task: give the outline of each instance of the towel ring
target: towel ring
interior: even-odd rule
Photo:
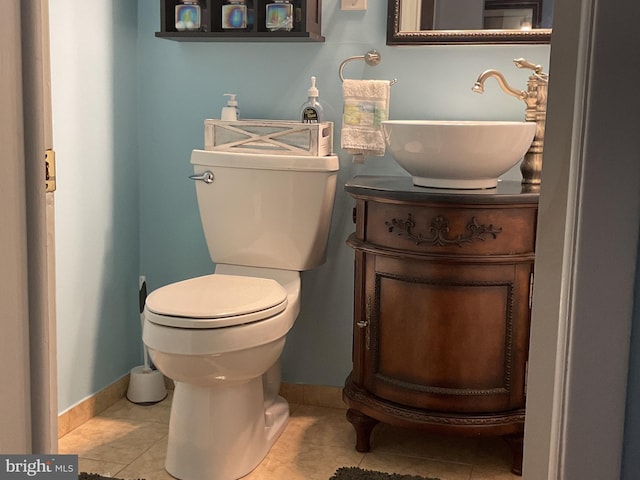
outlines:
[[[367,65],[373,66],[377,66],[381,60],[381,56],[376,50],[372,50],[363,55],[353,56],[349,57],[342,62],[339,68],[339,77],[342,83],[344,80],[344,75],[343,71],[347,63],[353,60],[364,60]],[[397,83],[397,79],[395,79],[390,82],[390,85],[393,85]]]

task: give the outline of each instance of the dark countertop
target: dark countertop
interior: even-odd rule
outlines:
[[[345,184],[345,190],[354,196],[384,198],[391,200],[410,201],[429,201],[491,204],[510,203],[538,203],[539,192],[528,192],[519,181],[499,181],[497,188],[483,189],[451,189],[422,187],[413,185],[411,176],[389,176],[359,175],[354,177]]]

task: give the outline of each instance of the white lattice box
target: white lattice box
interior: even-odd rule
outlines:
[[[314,123],[305,123],[290,121],[266,120],[249,120],[225,121],[214,119],[208,119],[204,121],[205,139],[205,150],[215,150],[244,153],[261,153],[283,155],[325,156],[332,154],[333,148],[333,122]]]

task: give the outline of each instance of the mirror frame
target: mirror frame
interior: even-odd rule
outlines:
[[[417,45],[470,44],[539,44],[550,43],[552,29],[514,30],[464,30],[400,31],[400,0],[388,0],[387,33],[387,45]]]

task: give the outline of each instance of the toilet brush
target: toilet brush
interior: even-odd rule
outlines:
[[[142,345],[143,351],[143,360],[144,364],[133,368],[130,373],[130,379],[127,394],[127,399],[135,404],[150,405],[162,401],[167,395],[164,378],[161,372],[151,366],[148,351],[146,346],[143,341]],[[147,295],[146,281],[141,276],[139,284],[139,311],[141,327],[144,330],[144,308]]]

